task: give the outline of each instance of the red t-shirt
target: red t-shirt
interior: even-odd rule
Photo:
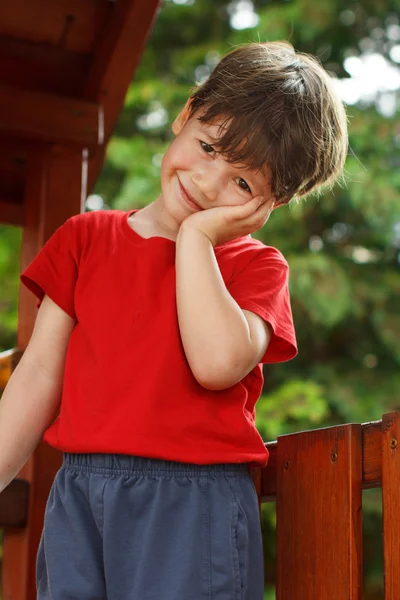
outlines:
[[[268,453],[255,425],[255,405],[261,393],[263,384],[262,364],[257,365],[242,381],[226,390],[208,391],[196,381],[186,359],[179,332],[175,288],[175,242],[161,237],[142,238],[129,226],[128,217],[135,211],[103,210],[77,215],[67,220],[53,235],[21,276],[22,281],[41,301],[45,293],[76,321],[69,342],[65,367],[60,414],[45,433],[44,440],[64,452],[126,454],[199,464],[248,462],[252,466],[266,466]],[[280,252],[248,236],[215,247],[215,254],[227,289],[242,309],[252,310],[272,325],[273,335],[262,362],[270,363],[290,360],[297,352],[288,288],[288,264]]]

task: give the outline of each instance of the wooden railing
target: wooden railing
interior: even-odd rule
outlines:
[[[277,512],[276,546],[277,550],[276,600],[362,600],[362,489],[382,488],[383,520],[385,600],[400,600],[400,411],[383,415],[381,421],[362,424],[348,424],[296,433],[278,437],[277,441],[266,444],[270,452],[270,459],[266,468],[253,470],[252,474],[260,502],[276,502]],[[14,480],[0,496],[0,524],[9,536],[27,526],[27,510],[30,484],[21,480]],[[12,370],[13,352],[0,357],[0,382],[6,369]]]
[[[362,600],[362,489],[382,488],[383,516],[383,548],[385,600],[400,600],[400,411],[383,415],[382,420],[363,424],[349,424],[295,433],[278,437],[277,441],[266,444],[270,452],[268,466],[253,476],[261,502],[276,501],[277,517],[276,540],[277,563],[276,578],[276,600]]]

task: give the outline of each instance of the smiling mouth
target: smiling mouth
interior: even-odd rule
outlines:
[[[186,190],[179,179],[178,177],[178,180],[181,192],[184,197],[188,202],[191,206],[193,206],[199,210],[204,210],[200,205],[195,202],[195,201]]]

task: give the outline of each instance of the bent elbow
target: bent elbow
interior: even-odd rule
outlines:
[[[193,372],[195,378],[200,385],[206,389],[212,391],[218,391],[230,388],[239,382],[247,373],[242,373],[242,370],[237,365],[227,366],[226,364],[222,366],[214,365],[207,368],[203,368]]]
[[[197,382],[204,388],[210,391],[220,391],[232,387],[236,382],[231,383],[225,380],[214,378],[213,379],[209,378],[196,378]]]

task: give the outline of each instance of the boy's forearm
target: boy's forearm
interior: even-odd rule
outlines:
[[[248,323],[241,309],[227,290],[218,265],[211,242],[200,230],[186,228],[182,226],[178,234],[176,248],[176,287],[177,309],[181,337],[187,359],[194,375],[199,382],[224,380],[225,374],[231,377],[232,371],[243,365],[252,343]]]
[[[61,396],[62,381],[51,380],[46,374],[32,364],[25,362],[23,356],[21,361],[12,375],[0,401],[0,492],[9,484],[26,462],[40,441],[45,430],[53,421],[57,413]]]

